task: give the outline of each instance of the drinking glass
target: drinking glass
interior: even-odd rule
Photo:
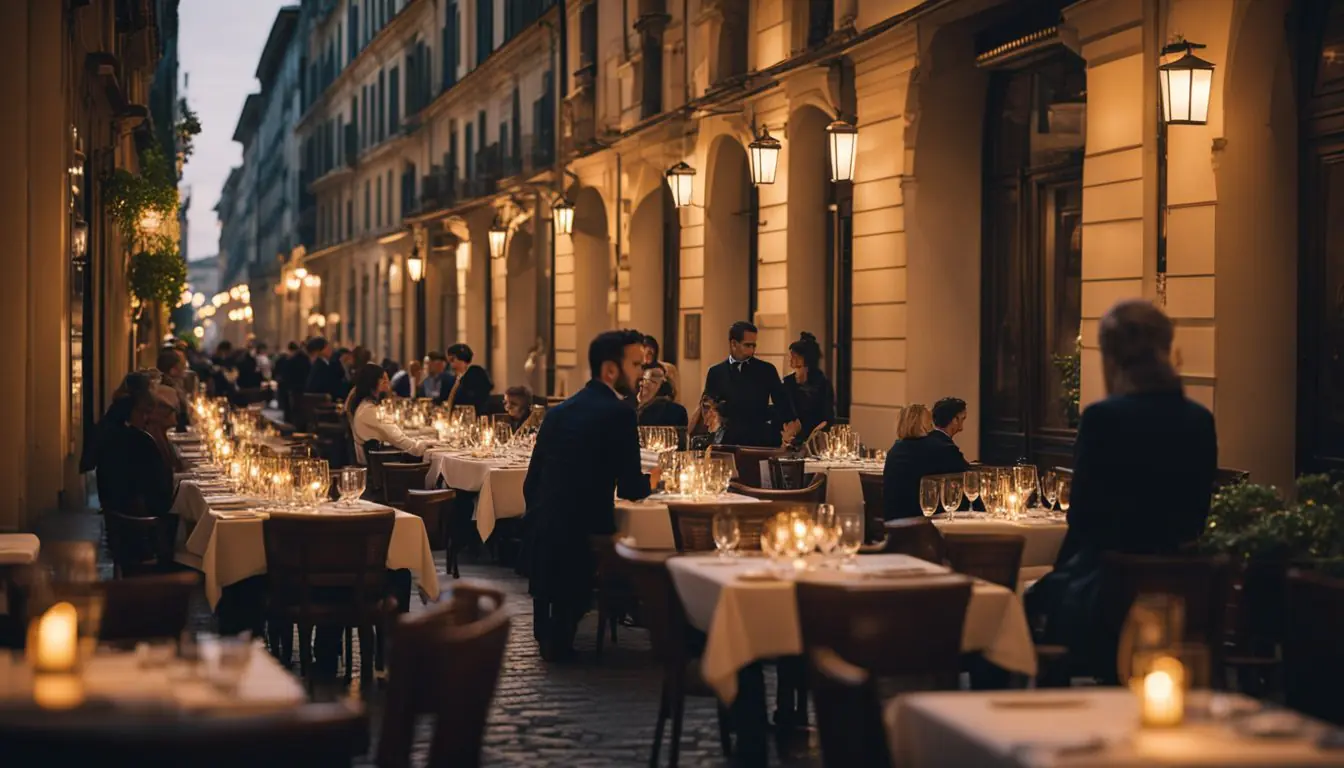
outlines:
[[[336,482],[340,506],[352,506],[364,493],[366,469],[359,467],[345,467],[339,471]]]
[[[1012,468],[1014,485],[1018,495],[1019,507],[1026,508],[1031,494],[1035,492],[1037,487],[1037,470],[1035,466],[1029,465],[1019,465]]]
[[[717,472],[715,476],[717,481],[717,492],[721,495],[728,492],[735,470],[735,459],[731,456],[714,456],[709,460],[717,467]]]
[[[1053,510],[1057,498],[1058,484],[1058,477],[1055,471],[1051,470],[1046,472],[1041,481],[1041,490],[1047,510]]]
[[[925,477],[920,480],[920,507],[925,517],[932,517],[938,510],[941,500],[941,490],[939,481],[935,478]]]
[[[721,558],[733,557],[740,542],[741,532],[739,522],[731,509],[723,509],[716,512],[712,520],[712,531],[718,553]]]
[[[1062,512],[1067,513],[1070,507],[1071,479],[1067,478],[1060,478],[1058,481],[1057,496],[1057,500],[1059,507]]]
[[[963,484],[963,492],[969,503],[969,507],[973,512],[973,505],[980,496],[981,490],[981,474],[979,470],[971,469],[963,472],[962,482]]]
[[[840,532],[838,523],[838,519],[834,505],[824,503],[818,505],[814,528],[814,538],[816,539],[817,547],[824,557],[829,558],[838,545]]]
[[[947,477],[942,480],[942,490],[941,497],[943,509],[947,512],[949,520],[954,518],[956,511],[960,504],[963,496],[962,477]]]
[[[837,514],[839,532],[836,548],[847,562],[852,561],[862,545],[864,536],[864,522],[863,515],[856,511],[846,511]]]

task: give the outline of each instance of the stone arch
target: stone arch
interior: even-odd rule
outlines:
[[[568,340],[574,352],[574,364],[568,380],[568,391],[572,392],[588,379],[587,354],[588,345],[595,336],[611,326],[609,307],[611,284],[611,239],[606,204],[599,190],[592,187],[583,187],[570,195],[575,205],[573,233],[573,271],[572,275],[573,329]],[[557,350],[563,349],[557,337]]]
[[[1217,203],[1216,215],[1210,210],[1214,233],[1207,257],[1216,276],[1214,340],[1211,366],[1216,364],[1215,414],[1219,416],[1219,463],[1246,468],[1260,481],[1283,486],[1293,479],[1296,434],[1293,419],[1286,418],[1297,398],[1298,210],[1298,112],[1293,54],[1284,31],[1292,0],[1256,0],[1237,4],[1221,90],[1215,88],[1213,109],[1221,114],[1224,147],[1212,153]],[[1196,346],[1187,338],[1184,357],[1189,361]],[[1169,252],[1179,244],[1169,241]]]
[[[491,309],[487,300],[487,285],[491,277],[491,262],[489,248],[488,231],[494,220],[494,208],[485,206],[468,213],[465,218],[469,236],[463,243],[469,248],[465,281],[465,295],[458,297],[461,304],[459,331],[460,340],[469,345],[475,353],[477,363],[485,367],[492,354],[488,344],[487,329],[491,319]]]
[[[708,162],[705,177],[703,303],[701,357],[706,366],[726,350],[726,336],[729,325],[738,320],[752,320],[749,309],[753,303],[749,294],[750,272],[756,268],[749,256],[751,218],[749,214],[751,183],[748,157],[742,143],[724,134],[713,140],[708,149]]]
[[[531,227],[523,226],[512,229],[503,261],[504,280],[496,282],[495,300],[499,311],[500,353],[494,362],[496,389],[500,391],[515,384],[525,384],[537,391],[535,377],[529,377],[524,367],[528,352],[537,340],[537,260],[534,247],[535,241]]]
[[[791,343],[803,331],[811,332],[822,342],[827,359],[831,358],[827,296],[829,258],[828,221],[832,190],[826,132],[832,116],[815,106],[807,105],[794,110],[788,119],[787,174],[787,259],[788,315],[786,341]]]
[[[668,316],[667,302],[676,292],[668,292],[669,281],[680,281],[679,224],[666,183],[651,188],[641,199],[629,220],[629,326],[658,338],[666,353],[670,336],[675,336],[677,329],[675,322],[669,327],[665,320]],[[664,359],[675,362],[673,358],[664,354]]]

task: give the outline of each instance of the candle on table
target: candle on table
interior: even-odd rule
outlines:
[[[39,620],[36,634],[35,667],[39,672],[69,672],[75,668],[78,654],[78,616],[76,608],[68,602],[61,602],[49,609]]]
[[[1179,725],[1183,721],[1184,709],[1184,683],[1185,671],[1180,661],[1170,656],[1161,656],[1153,660],[1152,667],[1142,680],[1142,721],[1144,725],[1154,727],[1167,727]]]

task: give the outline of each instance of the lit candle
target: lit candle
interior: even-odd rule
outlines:
[[[76,707],[83,703],[84,697],[82,682],[78,676],[73,674],[46,674],[35,676],[33,682],[33,700],[40,708],[48,710],[64,710]]]
[[[69,672],[76,667],[78,643],[78,615],[75,607],[67,602],[61,602],[52,607],[39,619],[36,636],[35,667],[39,672]]]
[[[1184,709],[1184,669],[1179,660],[1168,656],[1162,656],[1155,659],[1150,670],[1142,679],[1142,721],[1144,725],[1154,727],[1167,727],[1179,725],[1183,721]]]

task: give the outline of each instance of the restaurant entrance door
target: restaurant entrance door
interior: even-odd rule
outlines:
[[[1080,364],[1082,163],[1085,128],[1085,63],[1061,46],[1048,54],[991,71],[985,133],[982,277],[981,459],[988,464],[1010,464],[1023,457],[1043,467],[1070,465],[1077,424]]]

